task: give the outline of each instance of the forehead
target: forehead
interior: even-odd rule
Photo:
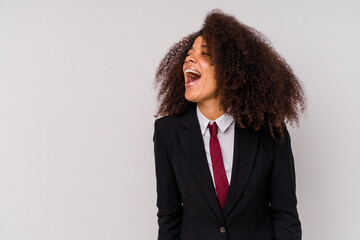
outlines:
[[[195,48],[208,48],[206,41],[201,37],[203,36],[198,36],[195,40],[192,46],[189,50],[193,50]]]
[[[199,36],[195,39],[194,44],[196,43],[199,44],[206,44],[206,42],[202,36]]]

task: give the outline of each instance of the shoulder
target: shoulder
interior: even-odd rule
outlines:
[[[164,129],[168,129],[178,125],[181,121],[181,116],[175,116],[177,117],[171,116],[163,116],[163,117],[156,119],[155,120],[154,125],[155,129],[157,129],[163,131]]]
[[[154,123],[154,136],[158,136],[166,142],[170,139],[174,137],[178,134],[178,130],[181,124],[184,114],[177,116],[164,116],[155,120]]]
[[[264,128],[258,131],[260,142],[264,145],[273,147],[278,148],[287,148],[291,146],[291,140],[289,132],[287,127],[285,123],[283,123],[282,127],[283,135],[283,139],[281,139],[281,135],[279,132],[273,131],[276,139],[275,140],[271,134],[269,129]]]
[[[195,117],[196,111],[196,105],[192,105],[192,106],[180,114],[175,116],[171,115],[161,117],[155,120],[154,124],[155,130],[164,131],[170,131],[176,129],[182,122],[182,121],[184,118],[185,117],[193,119]]]

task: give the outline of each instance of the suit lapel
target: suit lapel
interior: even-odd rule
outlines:
[[[228,194],[224,208],[223,216],[226,218],[241,196],[247,184],[253,165],[256,156],[258,141],[258,134],[254,131],[248,128],[243,129],[239,127],[240,126],[235,122],[235,128],[234,151],[233,162],[232,175]]]
[[[223,219],[220,207],[217,198],[210,171],[209,170],[207,159],[204,147],[203,139],[201,134],[200,127],[196,114],[196,106],[191,108],[189,112],[183,117],[182,124],[183,128],[180,134],[180,140],[187,159],[188,163],[193,174],[199,185],[209,204],[220,221]]]
[[[258,143],[258,134],[254,131],[248,128],[242,129],[236,122],[235,125],[234,152],[233,161],[232,175],[228,194],[223,213],[220,208],[209,168],[205,151],[199,123],[196,114],[196,104],[185,115],[181,123],[183,128],[180,134],[180,140],[191,170],[209,204],[218,218],[222,221],[222,219],[227,217],[241,196],[247,184],[253,165],[256,155]]]

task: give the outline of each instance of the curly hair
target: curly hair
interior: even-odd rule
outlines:
[[[299,125],[299,116],[306,110],[306,98],[302,84],[286,62],[272,47],[269,41],[257,30],[240,22],[233,16],[224,13],[217,8],[208,13],[200,30],[185,37],[180,41],[173,45],[164,57],[157,68],[154,82],[155,87],[159,87],[157,98],[159,105],[155,117],[162,116],[177,116],[187,111],[195,104],[185,99],[185,92],[183,66],[187,53],[198,36],[202,36],[207,43],[210,56],[215,68],[215,77],[217,81],[217,89],[215,94],[220,97],[220,104],[235,120],[241,128],[250,127],[257,131],[263,129],[269,130],[272,137],[276,140],[278,135],[284,140],[285,122]]]

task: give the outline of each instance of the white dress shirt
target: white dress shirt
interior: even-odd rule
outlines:
[[[210,132],[207,126],[208,126],[209,121],[212,125],[214,121],[216,121],[218,127],[218,131],[217,136],[219,140],[221,150],[224,163],[224,166],[229,185],[230,184],[231,178],[232,169],[233,161],[234,145],[235,127],[235,122],[232,116],[226,113],[225,113],[213,121],[206,118],[201,112],[197,106],[197,116],[200,126],[201,131],[203,138],[206,155],[209,168],[212,178],[215,189],[216,187],[213,172],[212,163],[210,153],[209,143],[210,139]]]

